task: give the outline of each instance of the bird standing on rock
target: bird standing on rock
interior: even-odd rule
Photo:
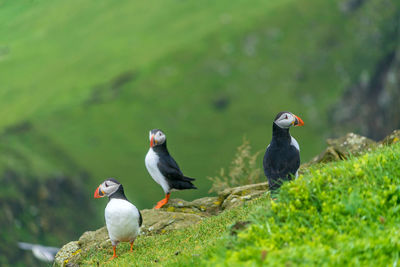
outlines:
[[[113,248],[113,255],[111,259],[117,258],[116,251],[116,247],[119,242],[130,242],[130,251],[133,252],[133,243],[139,233],[139,229],[142,224],[142,217],[140,211],[130,202],[126,198],[123,187],[118,181],[112,178],[108,178],[101,184],[97,188],[94,193],[94,198],[100,198],[106,196],[110,199],[105,209],[105,217],[106,225]]]
[[[300,149],[297,141],[290,135],[289,130],[290,126],[303,126],[304,124],[301,118],[289,112],[279,112],[277,115],[273,123],[273,133],[271,142],[267,147],[263,162],[264,172],[268,180],[270,190],[273,192],[281,186],[283,181],[291,180],[293,176],[297,177],[298,175],[297,171],[300,165]]]
[[[196,179],[184,176],[178,165],[169,153],[167,147],[165,134],[159,129],[154,129],[149,132],[150,148],[145,158],[145,164],[148,171],[151,176],[162,188],[165,194],[165,198],[158,202],[154,209],[158,209],[168,203],[170,196],[170,192],[174,189],[178,190],[189,189],[197,189],[192,182]]]

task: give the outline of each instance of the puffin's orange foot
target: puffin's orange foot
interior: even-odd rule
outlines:
[[[170,193],[169,193],[167,194],[166,194],[165,198],[158,202],[156,206],[153,208],[158,209],[159,209],[164,206],[164,205],[168,203],[170,197]]]
[[[113,246],[113,256],[107,261],[110,261],[116,258],[117,258],[116,251],[116,246]]]
[[[115,255],[114,254],[111,258],[110,257],[108,261],[110,261],[118,257]]]
[[[155,209],[159,209],[164,206],[164,205],[168,203],[169,202],[165,199],[164,199],[160,201],[159,201],[155,207]]]
[[[134,244],[133,240],[131,243],[130,241],[130,252],[133,252],[133,242]]]

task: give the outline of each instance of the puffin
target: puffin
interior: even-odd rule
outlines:
[[[270,191],[275,192],[282,184],[282,182],[291,180],[293,177],[297,177],[300,164],[300,148],[298,142],[290,134],[288,129],[292,126],[303,126],[304,124],[303,120],[299,117],[290,112],[285,111],[283,112],[279,112],[276,116],[273,123],[273,130],[272,139],[266,150],[263,161],[263,165],[265,176],[267,177]]]
[[[113,178],[108,178],[95,189],[94,198],[101,198],[107,196],[109,201],[105,209],[105,219],[108,232],[113,248],[113,256],[109,259],[111,260],[117,257],[116,252],[116,247],[119,242],[130,242],[130,251],[133,252],[133,243],[139,233],[140,226],[142,225],[142,216],[139,210],[126,198],[122,184]]]
[[[145,165],[150,175],[162,188],[165,194],[165,198],[159,201],[154,208],[159,209],[169,202],[170,192],[173,190],[197,189],[192,182],[196,179],[184,176],[177,163],[169,153],[167,147],[166,140],[166,136],[162,130],[158,129],[154,129],[149,132],[150,147],[145,158]]]

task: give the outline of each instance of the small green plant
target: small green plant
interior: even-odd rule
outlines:
[[[238,148],[234,158],[228,171],[225,170],[225,168],[221,168],[219,175],[212,177],[207,178],[213,182],[211,189],[210,188],[209,192],[219,192],[226,188],[238,186],[243,185],[252,184],[265,181],[261,169],[257,165],[257,159],[261,151],[259,151],[253,154],[251,152],[251,146],[249,141],[244,137],[243,142]]]

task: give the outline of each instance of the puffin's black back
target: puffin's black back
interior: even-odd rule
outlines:
[[[300,165],[300,156],[299,152],[291,143],[291,137],[289,133],[289,129],[285,129],[281,128],[274,123],[273,124],[273,136],[270,145],[267,147],[263,162],[264,172],[268,179],[270,191],[274,191],[280,187],[283,181],[291,180],[296,173]]]

